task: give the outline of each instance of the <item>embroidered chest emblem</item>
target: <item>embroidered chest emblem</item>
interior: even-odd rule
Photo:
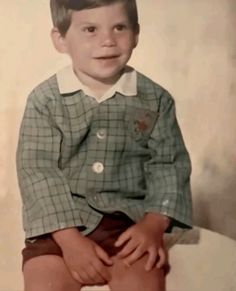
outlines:
[[[145,133],[146,129],[147,131],[148,125],[145,119],[141,119],[143,120],[135,120],[134,122],[135,132],[138,133],[138,132]]]
[[[152,131],[154,127],[158,117],[158,113],[145,108],[136,108],[132,106],[131,106],[127,108],[126,116],[126,120],[127,130],[136,141],[142,140],[144,141],[148,138]]]
[[[140,118],[135,120],[134,121],[134,129],[137,134],[142,134],[142,135],[146,133],[146,132],[150,127],[150,122],[151,120],[150,115],[151,114],[147,113],[144,115],[140,116]]]

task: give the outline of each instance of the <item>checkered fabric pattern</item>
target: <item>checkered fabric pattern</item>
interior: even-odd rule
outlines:
[[[23,202],[23,223],[27,238],[69,227],[84,226],[84,234],[91,232],[99,223],[104,213],[110,213],[116,211],[122,211],[135,221],[141,219],[146,212],[158,212],[173,218],[175,223],[181,223],[184,228],[192,225],[192,210],[190,184],[191,163],[176,119],[174,100],[167,91],[140,73],[137,73],[137,96],[124,96],[118,93],[104,102],[98,103],[93,97],[87,96],[81,90],[68,94],[60,95],[56,75],[52,76],[37,87],[29,96],[23,118],[20,132],[17,153],[17,170],[20,189]]]

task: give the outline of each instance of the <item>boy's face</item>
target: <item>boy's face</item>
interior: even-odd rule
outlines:
[[[60,36],[59,52],[64,52],[69,54],[72,60],[74,68],[77,74],[82,80],[93,81],[98,81],[102,83],[111,84],[115,82],[129,59],[138,41],[138,33],[134,32],[122,3],[118,3],[107,6],[79,11],[74,11],[72,14],[71,26],[64,37]]]

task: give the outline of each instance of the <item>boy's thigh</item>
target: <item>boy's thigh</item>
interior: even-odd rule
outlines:
[[[121,259],[114,257],[113,258],[115,262],[111,269],[112,275],[112,279],[109,284],[111,291],[144,291],[142,290],[149,291],[165,291],[165,273],[164,269],[160,269],[154,268],[149,272],[145,271],[145,265],[147,261],[147,254],[129,267],[125,266]]]
[[[31,259],[26,262],[23,269],[24,281],[25,288],[24,291],[69,291],[67,290],[74,291],[80,291],[81,286],[78,282],[73,279],[68,270],[63,260],[60,256],[52,255],[41,255],[43,256],[38,256]]]

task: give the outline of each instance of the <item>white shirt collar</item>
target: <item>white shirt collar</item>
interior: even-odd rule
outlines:
[[[110,98],[117,92],[123,95],[128,96],[133,96],[137,95],[137,73],[132,67],[126,66],[124,72],[117,82],[109,89],[104,94],[104,95],[98,98],[89,88],[82,84],[80,80],[77,77],[73,70],[72,64],[60,70],[56,75],[60,93],[65,94],[72,93],[77,91],[82,90],[85,94],[95,98],[99,103],[106,100]]]

